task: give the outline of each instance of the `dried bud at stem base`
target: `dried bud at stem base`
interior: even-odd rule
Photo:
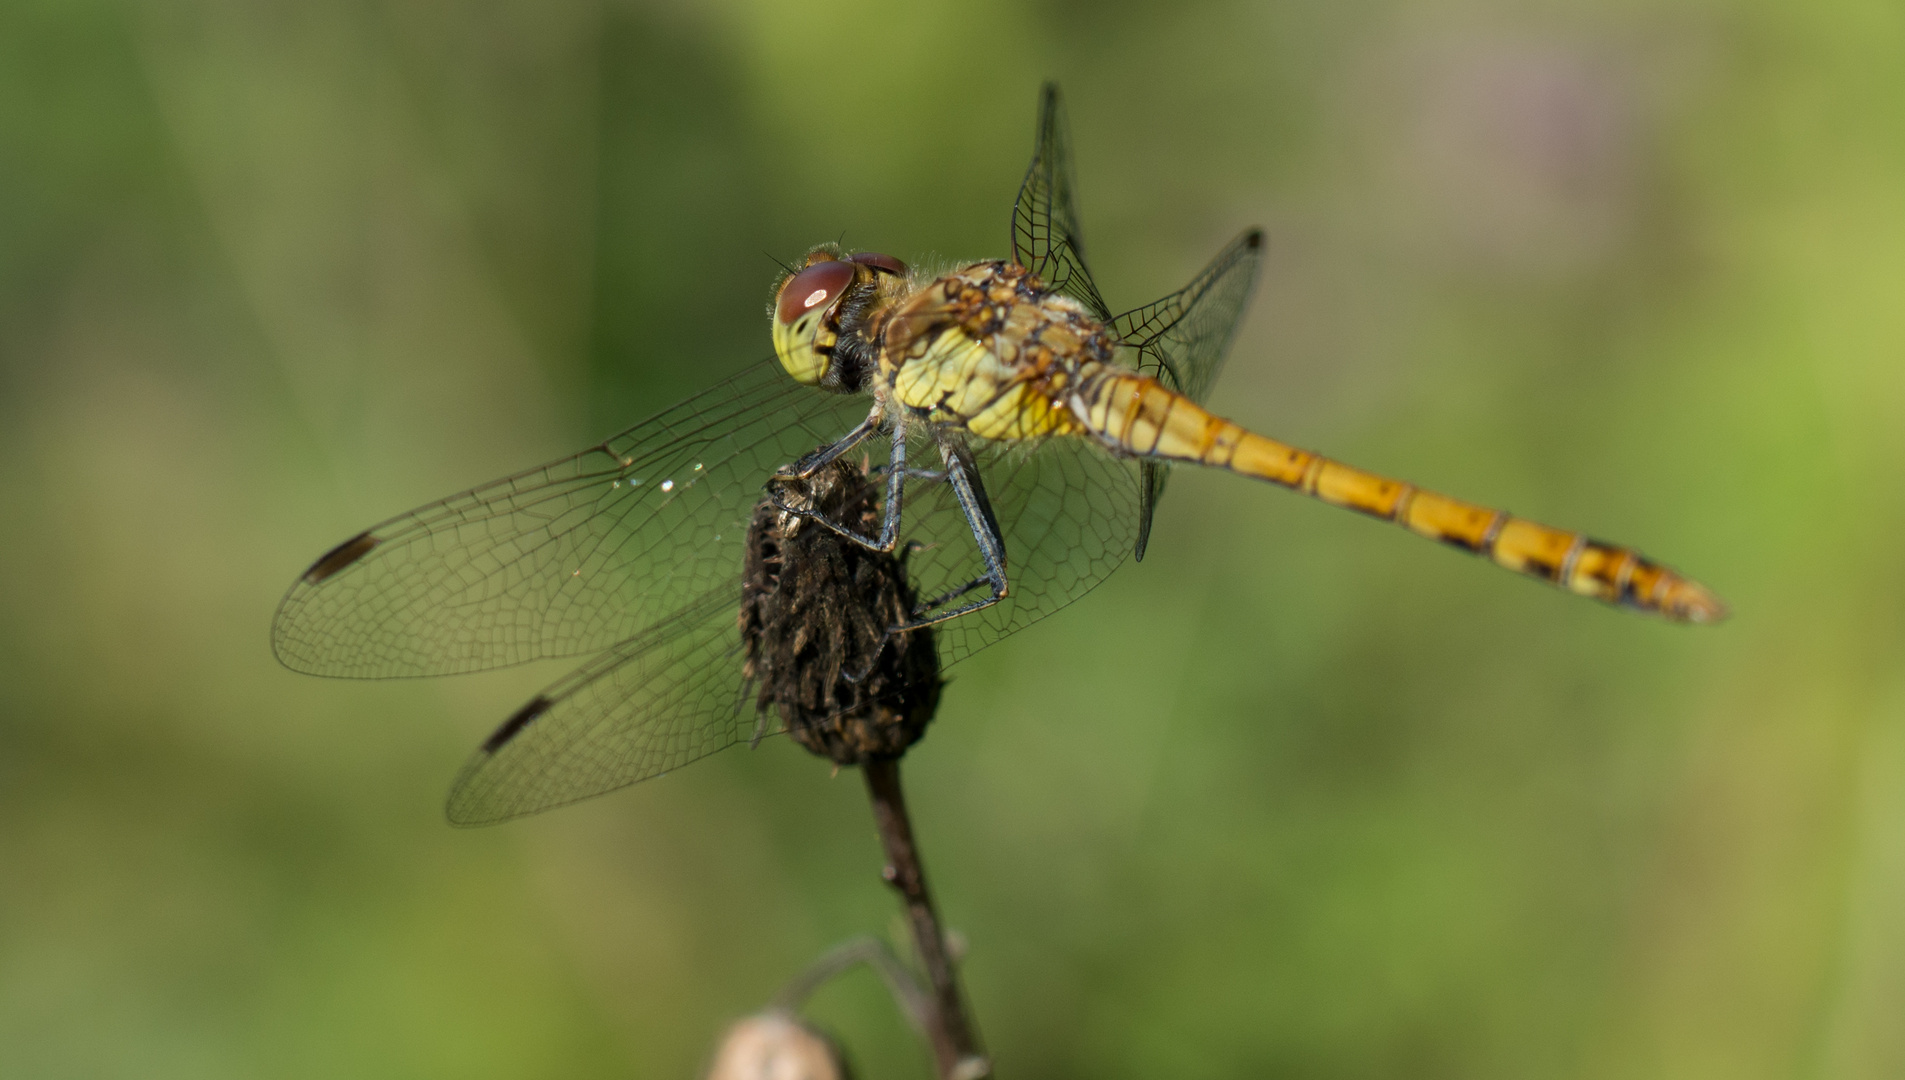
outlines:
[[[705,1080],[850,1080],[850,1072],[840,1051],[831,1039],[789,1015],[776,1011],[749,1016],[730,1027],[723,1037]]]

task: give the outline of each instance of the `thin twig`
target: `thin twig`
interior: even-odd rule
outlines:
[[[909,1025],[920,1034],[925,1035],[933,1023],[933,1001],[912,973],[899,960],[885,941],[868,935],[843,942],[817,959],[787,985],[774,1000],[772,1007],[788,1014],[798,1013],[807,999],[822,986],[854,966],[863,963],[872,968],[886,986]]]
[[[990,1075],[990,1067],[971,1024],[927,885],[904,801],[897,758],[876,758],[862,765],[875,819],[888,860],[883,876],[904,898],[914,943],[929,983],[932,1002],[928,1032],[941,1080],[977,1080]]]

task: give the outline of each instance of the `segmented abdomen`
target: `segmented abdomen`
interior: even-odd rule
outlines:
[[[1085,427],[1110,444],[1134,455],[1208,465],[1277,484],[1330,503],[1397,523],[1413,532],[1483,556],[1502,567],[1561,586],[1574,593],[1658,613],[1677,621],[1712,622],[1726,617],[1726,606],[1706,588],[1628,549],[1459,500],[1343,464],[1248,431],[1211,413],[1147,376],[1118,374],[1096,379],[1082,395]]]

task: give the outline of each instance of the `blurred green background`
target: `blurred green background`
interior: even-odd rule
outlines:
[[[357,685],[292,676],[270,658],[266,625],[284,586],[326,546],[395,511],[580,447],[765,354],[770,261],[826,238],[905,256],[999,256],[1044,76],[1067,90],[1092,260],[1114,308],[1172,289],[1245,224],[1269,227],[1271,260],[1214,406],[1276,436],[1464,496],[1636,545],[1716,587],[1738,611],[1721,629],[1678,628],[1566,597],[1373,523],[1227,476],[1179,473],[1146,559],[1067,611],[958,668],[934,731],[907,764],[916,813],[946,917],[971,940],[967,984],[1003,1077],[1893,1077],[1905,1075],[1905,481],[1905,7],[1892,0],[1714,3],[1709,0],[876,5],[13,0],[0,11],[0,1067],[4,1077],[683,1077],[695,1073],[718,1031],[836,940],[893,926],[861,786],[779,739],[585,805],[487,831],[448,829],[440,799],[466,752],[562,665],[456,680]],[[815,1002],[869,1077],[926,1076],[928,1059],[863,972]]]

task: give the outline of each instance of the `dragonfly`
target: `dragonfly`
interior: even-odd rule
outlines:
[[[1279,486],[1395,524],[1574,593],[1686,623],[1718,622],[1727,608],[1710,590],[1635,551],[1380,476],[1251,432],[1204,407],[1258,276],[1265,246],[1261,229],[1245,230],[1179,291],[1113,315],[1088,269],[1075,203],[1068,131],[1057,87],[1042,88],[1034,153],[1011,212],[1011,258],[925,271],[887,255],[822,244],[779,277],[768,309],[774,356],[584,451],[394,516],[335,545],[296,579],[277,610],[271,635],[275,656],[292,670],[341,678],[399,678],[465,673],[558,658],[585,658],[503,722],[456,776],[446,810],[457,825],[503,821],[620,788],[761,735],[761,718],[748,713],[738,612],[747,527],[762,497],[874,551],[901,551],[919,604],[897,631],[930,626],[944,668],[1068,605],[1147,547],[1153,516],[1173,466],[1203,465]],[[876,525],[836,522],[780,492],[858,453],[879,493]]]

